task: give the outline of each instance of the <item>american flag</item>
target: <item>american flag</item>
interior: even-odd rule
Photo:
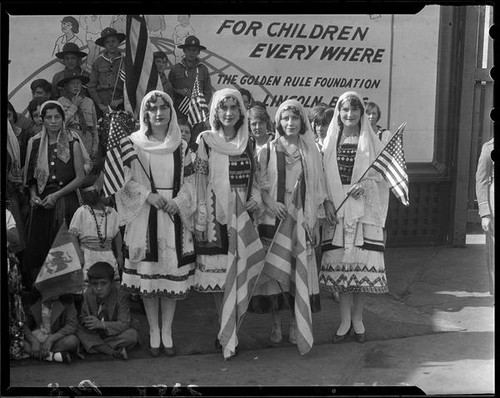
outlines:
[[[125,113],[119,111],[111,114],[111,118],[104,170],[104,175],[103,190],[106,197],[113,195],[124,186],[124,165],[129,165],[132,160],[137,158],[137,155],[130,140],[126,138],[131,132],[124,126],[128,126],[122,120]]]
[[[247,310],[253,288],[263,265],[265,254],[261,241],[240,197],[236,195],[235,203],[229,231],[228,263],[222,308],[221,326],[218,337],[223,348],[223,354],[225,358],[232,356],[238,343],[237,336],[237,331]]]
[[[401,202],[404,206],[409,206],[409,182],[403,148],[403,132],[406,125],[405,121],[397,130],[393,136],[372,164],[372,167],[384,176],[394,194]]]
[[[204,96],[200,89],[198,75],[196,76],[192,92],[190,97],[185,96],[179,105],[179,111],[187,115],[189,123],[193,126],[196,124],[203,122],[208,119],[208,106]]]
[[[148,36],[148,32],[146,22],[144,16],[140,15],[128,15],[126,29],[126,45],[125,68],[124,73],[119,76],[125,78],[124,102],[126,110],[130,112],[137,118],[140,110],[140,106],[142,99],[148,92],[153,90],[157,87],[158,79],[157,69],[153,59],[153,48]]]
[[[302,197],[304,178],[303,173],[295,185],[293,194],[287,207],[287,215],[280,223],[267,253],[264,266],[257,285],[261,285],[271,279],[278,281],[285,291],[289,291],[294,298],[294,310],[297,327],[297,345],[299,352],[303,355],[311,350],[314,340],[312,330],[312,313],[310,303],[308,284],[308,268],[306,233]]]

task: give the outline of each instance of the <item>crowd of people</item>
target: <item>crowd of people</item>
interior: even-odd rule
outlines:
[[[268,251],[281,222],[287,217],[296,188],[300,190],[307,250],[307,288],[312,312],[320,311],[320,288],[334,293],[340,304],[341,323],[332,335],[334,344],[352,333],[361,344],[366,338],[363,311],[365,293],[387,293],[384,257],[385,238],[384,229],[390,188],[379,173],[372,171],[360,180],[391,134],[377,124],[382,113],[375,103],[366,103],[355,91],[342,94],[334,108],[320,103],[308,112],[297,100],[283,101],[272,120],[264,104],[254,99],[248,90],[228,88],[213,91],[208,70],[198,57],[204,48],[197,37],[189,36],[179,47],[185,54],[181,62],[173,66],[167,76],[167,55],[157,51],[154,56],[159,76],[157,88],[141,98],[137,128],[127,138],[131,156],[123,159],[124,185],[110,198],[102,193],[107,138],[103,134],[98,122],[123,109],[123,55],[119,47],[126,37],[112,28],[105,28],[95,43],[103,49],[88,75],[80,66],[87,54],[70,42],[54,55],[64,63],[65,69],[54,76],[52,83],[40,78],[31,84],[33,98],[28,106],[29,118],[17,113],[9,103],[7,167],[7,231],[9,258],[9,305],[11,357],[70,362],[72,353],[103,353],[123,360],[138,341],[137,327],[130,318],[129,296],[140,297],[149,327],[149,351],[152,356],[177,354],[171,332],[177,301],[187,298],[193,290],[213,296],[218,320],[222,324],[224,294],[229,260],[230,223],[238,203],[242,203],[262,244],[259,250]],[[85,286],[81,293],[42,298],[33,284],[64,220],[80,245]],[[292,310],[288,336],[291,343],[297,345],[297,327],[294,310],[294,294],[272,279],[256,287],[247,311],[272,314],[271,343],[279,343],[283,340],[281,311]],[[209,105],[206,121],[191,125],[179,106],[190,95],[196,83]],[[221,348],[220,334],[216,336],[215,347]]]

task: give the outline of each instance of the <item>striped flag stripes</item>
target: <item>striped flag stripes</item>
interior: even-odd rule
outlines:
[[[237,333],[248,307],[255,283],[262,268],[265,256],[265,252],[258,234],[240,197],[237,193],[228,233],[229,240],[228,255],[228,262],[222,307],[221,327],[218,336],[220,342],[223,347],[224,359],[234,355],[235,349],[238,344]]]
[[[191,99],[190,97],[186,96],[185,96],[179,105],[179,108],[178,108],[180,112],[186,115],[188,114],[189,106]]]
[[[406,122],[400,126],[371,166],[384,176],[395,196],[400,200],[403,205],[409,206],[409,182],[403,148],[403,132],[406,125]]]
[[[131,133],[126,131],[123,125],[120,121],[120,112],[114,112],[111,116],[111,120],[104,169],[104,175],[103,190],[106,197],[113,195],[124,186],[124,165],[129,165],[132,160],[138,158],[131,141],[126,137]]]
[[[196,76],[192,92],[190,97],[185,96],[179,105],[179,111],[186,115],[187,115],[189,123],[193,126],[199,123],[203,122],[208,119],[208,106],[205,98],[199,87],[199,83],[198,74]]]
[[[311,350],[314,340],[312,330],[312,317],[308,287],[307,250],[306,233],[302,197],[303,173],[296,184],[290,201],[287,207],[287,214],[280,224],[267,253],[260,281],[265,282],[270,278],[278,281],[285,291],[289,291],[295,302],[294,307],[297,329],[297,345],[299,352],[303,355]]]
[[[146,22],[144,17],[139,15],[127,15],[126,35],[125,78],[125,87],[124,94],[125,109],[133,114],[137,119],[139,112],[140,104],[143,98],[148,92],[153,90],[157,87],[158,79],[158,74],[156,66],[153,59],[153,49],[149,39]]]

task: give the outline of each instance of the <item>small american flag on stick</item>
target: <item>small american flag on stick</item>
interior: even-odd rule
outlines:
[[[402,134],[407,123],[405,122],[398,127],[398,128],[392,137],[373,162],[365,171],[359,179],[356,184],[360,182],[372,167],[380,173],[389,184],[390,189],[394,194],[405,206],[409,206],[409,183],[404,155]],[[335,211],[336,214],[351,194],[351,189],[347,195]]]
[[[124,125],[121,121],[121,115],[123,112],[119,111],[112,114],[109,132],[104,171],[104,177],[103,190],[106,197],[113,195],[124,186],[124,165],[129,165],[133,159],[137,159],[137,155],[131,141],[127,138],[130,132],[126,130]]]
[[[404,206],[409,206],[409,182],[403,147],[403,132],[406,125],[405,121],[397,130],[371,166],[380,173],[386,180],[389,184],[390,188],[393,193],[401,202]]]

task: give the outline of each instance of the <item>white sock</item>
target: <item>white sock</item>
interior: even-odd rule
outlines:
[[[175,312],[176,304],[176,300],[165,298],[161,298],[162,327],[161,333],[161,337],[163,346],[168,348],[173,346],[172,335],[172,324]]]
[[[159,309],[158,305],[160,300],[157,298],[143,298],[143,301],[148,321],[149,325],[150,333],[150,346],[156,348],[160,347],[160,331],[158,319]]]
[[[63,362],[62,354],[60,352],[52,353],[54,352],[49,352],[47,356],[43,359],[46,361],[52,361],[59,362]]]
[[[53,360],[57,362],[63,362],[63,358],[61,352],[57,352],[53,354]]]

